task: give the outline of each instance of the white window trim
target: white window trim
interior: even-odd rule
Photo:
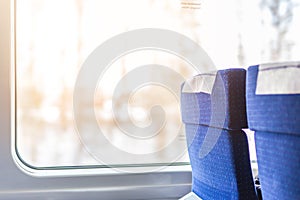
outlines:
[[[121,173],[111,169],[78,169],[56,170],[41,170],[33,169],[25,165],[17,156],[15,149],[15,145],[14,94],[14,42],[13,35],[14,9],[15,2],[12,0],[0,0],[0,27],[1,31],[0,44],[0,92],[1,96],[0,113],[0,161],[1,165],[0,174],[0,199],[43,199],[47,198],[56,199],[157,199],[177,199],[183,196],[190,191],[191,183],[191,171],[190,166],[170,166],[158,172],[154,172],[130,174]]]

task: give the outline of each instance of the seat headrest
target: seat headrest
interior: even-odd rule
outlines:
[[[181,102],[181,107],[182,119],[184,123],[197,124],[226,129],[239,129],[247,127],[245,93],[245,87],[246,71],[243,69],[227,69],[225,70],[220,70],[216,72],[201,74],[194,77],[188,80],[182,85]]]
[[[258,65],[248,67],[246,88],[247,104],[247,109],[249,128],[256,131],[261,131],[300,134],[300,66],[300,62],[295,62],[291,63],[282,63]]]

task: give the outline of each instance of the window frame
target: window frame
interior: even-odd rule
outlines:
[[[0,150],[0,161],[1,165],[0,176],[2,181],[0,181],[0,199],[6,199],[10,198],[17,199],[38,199],[42,198],[67,199],[71,198],[74,199],[100,199],[137,199],[177,199],[183,196],[190,191],[191,185],[191,170],[190,166],[169,166],[158,172],[137,173],[133,174],[123,173],[108,168],[92,169],[64,169],[64,168],[40,170],[28,166],[17,156],[15,138],[15,73],[15,42],[14,34],[15,10],[15,0],[2,0],[0,3],[0,13],[1,33],[4,33],[0,38],[0,67],[1,71],[0,76],[1,85],[0,90],[1,94],[0,115],[1,119]]]

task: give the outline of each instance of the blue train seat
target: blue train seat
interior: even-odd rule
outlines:
[[[226,70],[221,70],[215,73],[202,74],[198,75],[187,81],[182,85],[181,100],[181,105],[182,119],[185,125],[189,154],[192,170],[193,180],[192,187],[192,191],[204,200],[233,199],[257,199],[251,169],[249,155],[247,136],[241,129],[247,127],[245,91],[246,71],[243,69],[228,69]]]
[[[262,196],[264,200],[283,200],[300,199],[300,63],[295,62],[293,63],[281,63],[258,65],[249,67],[247,74],[246,87],[247,112],[249,128],[255,131],[255,138],[258,166],[259,177],[262,191]]]

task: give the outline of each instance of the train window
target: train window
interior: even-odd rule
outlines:
[[[45,0],[41,1],[30,0],[26,1],[16,1],[16,94],[17,98],[16,113],[17,118],[16,129],[16,147],[18,155],[26,164],[39,169],[62,166],[90,166],[119,168],[135,166],[153,166],[188,165],[188,157],[186,151],[186,143],[180,116],[179,98],[180,84],[178,80],[178,74],[182,75],[182,81],[196,73],[195,69],[178,56],[159,50],[143,49],[125,54],[111,63],[99,77],[92,101],[83,94],[89,89],[81,84],[76,86],[80,70],[92,52],[112,37],[124,32],[143,28],[168,29],[180,32],[185,31],[189,36],[197,35],[193,26],[187,23],[188,19],[193,19],[194,13],[181,14],[181,5],[168,0],[163,2],[146,0],[124,1],[119,0],[109,1],[89,1],[83,0],[53,1]],[[167,85],[159,82],[152,85],[151,81],[158,73],[150,70],[139,72],[140,67],[152,64],[163,66],[174,74]],[[130,89],[135,80],[129,79],[130,73],[149,80]],[[76,102],[80,104],[76,115],[74,108]],[[74,93],[75,88],[82,94],[78,96]],[[186,19],[180,19],[183,14]],[[164,69],[157,72],[162,74]]]
[[[113,53],[118,51],[118,46],[114,46],[118,36],[122,37],[124,33],[143,29],[168,30],[184,35],[202,47],[218,69],[232,67],[243,67],[264,62],[287,61],[299,58],[300,47],[299,30],[297,26],[300,22],[300,9],[294,0],[279,1],[259,0],[250,1],[242,0],[217,1],[193,0],[174,1],[170,0],[112,0],[108,1],[88,0],[16,0],[15,25],[16,64],[15,68],[16,98],[15,112],[16,122],[15,127],[16,149],[19,159],[29,166],[42,169],[52,167],[108,167],[112,168],[153,166],[188,165],[189,161],[187,154],[185,137],[180,116],[179,95],[180,81],[199,73],[198,69],[178,55],[158,49],[149,49],[145,48],[133,49],[115,59],[111,59],[109,65],[101,72],[93,89],[93,96],[89,96],[90,88],[88,77],[85,84],[78,84],[78,78],[82,72],[82,68],[96,52],[103,51],[102,47]],[[132,40],[120,40],[129,46],[134,42],[134,38],[128,38]],[[99,54],[96,65],[106,59]],[[251,142],[251,152],[255,152],[254,146]],[[143,40],[151,40],[151,35],[147,36]],[[93,77],[92,70],[89,75]]]

